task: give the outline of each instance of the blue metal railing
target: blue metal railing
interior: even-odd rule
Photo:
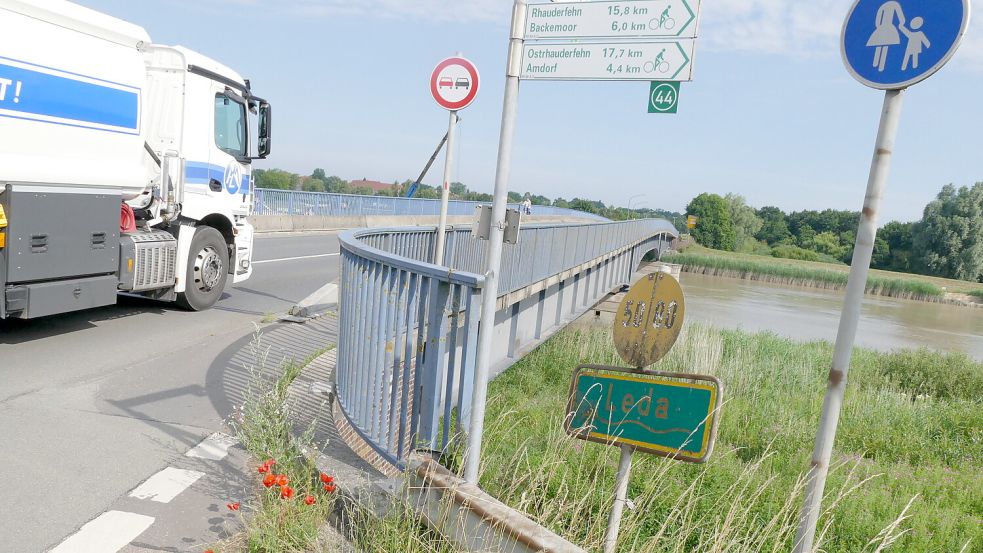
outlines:
[[[259,215],[359,216],[370,215],[403,216],[438,216],[440,212],[440,200],[381,196],[371,196],[265,189],[255,189],[254,214]],[[607,219],[598,215],[570,209],[548,206],[533,206],[532,210],[534,215],[571,216],[606,221]],[[472,216],[476,207],[482,205],[489,205],[489,202],[481,202],[450,200],[448,206],[448,215],[453,216]],[[518,204],[510,204],[510,208],[519,209]]]
[[[435,227],[348,230],[340,235],[342,257],[338,362],[335,377],[339,405],[355,429],[384,458],[398,467],[414,448],[445,449],[454,437],[470,428],[470,408],[479,328],[478,324],[484,278],[483,255],[486,242],[472,238],[470,228],[456,227],[449,231],[444,266],[428,263],[434,252]],[[619,284],[627,283],[645,248],[663,247],[677,232],[666,220],[633,221],[568,225],[525,225],[520,232],[519,244],[506,247],[502,269],[500,297],[580,267],[585,275],[570,276],[565,298],[563,281],[553,286],[559,293],[550,299],[556,325],[562,326],[562,314],[577,314]],[[495,349],[493,364],[515,359],[522,340],[507,334],[509,346]],[[547,334],[541,309],[535,335],[536,340]],[[519,317],[518,304],[504,306],[511,311],[513,333]],[[546,289],[533,296],[542,304],[547,301]]]

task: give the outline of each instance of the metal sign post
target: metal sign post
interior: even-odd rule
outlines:
[[[670,373],[606,366],[586,365],[578,368],[573,377],[565,422],[565,431],[573,437],[606,445],[617,445],[620,449],[619,469],[616,478],[615,494],[605,540],[605,552],[613,552],[617,544],[630,475],[633,454],[637,451],[683,461],[698,463],[705,461],[712,451],[716,436],[722,386],[717,378],[710,376]]]
[[[616,476],[615,497],[610,515],[604,543],[604,553],[615,553],[625,504],[627,500],[627,495],[634,448],[626,444],[620,444],[620,451],[619,468]]]
[[[441,205],[438,227],[437,241],[433,263],[437,265],[443,265],[448,211],[450,178],[452,178],[452,171],[454,159],[454,149],[456,133],[457,119],[457,110],[449,111],[449,119],[447,135],[447,147],[445,155],[445,165],[442,182]]]
[[[444,255],[450,180],[453,168],[453,158],[455,143],[457,116],[457,111],[470,105],[476,98],[480,85],[480,78],[477,69],[473,63],[459,55],[441,61],[432,72],[430,80],[430,90],[435,101],[442,107],[450,111],[448,129],[446,137],[447,147],[445,158],[445,167],[442,183],[441,206],[433,264],[442,265]]]
[[[515,0],[513,9],[499,150],[490,230],[487,248],[485,283],[482,293],[482,304],[470,424],[464,476],[468,482],[477,483],[487,395],[490,357],[506,218],[507,195],[520,80],[534,80],[687,81],[691,79],[701,0],[639,0],[539,3],[529,6],[526,0]],[[584,42],[580,39],[606,39],[608,43]]]
[[[844,397],[852,352],[876,236],[878,212],[889,174],[905,88],[931,76],[952,57],[968,25],[970,12],[968,0],[857,0],[844,23],[841,41],[844,62],[853,76],[865,85],[886,91],[849,278],[821,415],[802,509],[794,547],[794,553],[811,553],[840,413]]]
[[[504,235],[508,188],[511,166],[512,147],[518,103],[519,81],[523,39],[522,35],[527,6],[526,0],[515,0],[513,11],[499,147],[493,201],[491,227],[487,246],[485,282],[481,297],[482,301],[479,338],[476,355],[476,366],[472,402],[471,425],[466,454],[464,478],[468,482],[477,484],[478,479],[490,367],[494,320],[498,295],[498,286]]]
[[[668,273],[660,272],[649,276],[632,286],[620,303],[614,323],[614,342],[619,355],[635,369],[587,364],[579,367],[573,375],[565,420],[565,431],[572,437],[621,448],[614,498],[604,543],[604,553],[613,553],[616,549],[629,483],[633,454],[637,451],[695,463],[704,462],[711,454],[716,435],[722,398],[720,381],[712,376],[650,371],[644,369],[665,356],[674,345],[684,321],[684,298],[679,283]]]

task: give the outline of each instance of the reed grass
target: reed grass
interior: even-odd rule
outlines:
[[[753,334],[689,324],[668,356],[652,368],[672,372],[689,372],[715,375],[724,383],[724,402],[716,451],[706,465],[692,465],[636,453],[629,492],[633,507],[625,514],[618,551],[651,553],[784,552],[791,549],[832,352],[829,342],[798,343],[767,333]],[[943,354],[922,350],[883,353],[859,349],[854,352],[848,393],[844,405],[816,543],[816,552],[969,552],[983,549],[983,371],[983,365],[961,354]],[[572,371],[581,363],[623,365],[612,346],[610,331],[596,328],[566,329],[491,382],[482,460],[481,485],[486,491],[589,552],[601,551],[619,458],[616,448],[569,438],[562,429]],[[405,505],[397,503],[384,519],[360,518],[355,541],[360,550],[375,552],[448,553],[456,549],[417,521]]]
[[[848,273],[841,270],[823,268],[823,264],[808,265],[783,262],[774,262],[762,257],[761,261],[742,258],[685,252],[662,257],[664,261],[682,265],[684,271],[705,274],[713,276],[725,276],[791,285],[795,285],[829,289],[838,289],[845,288],[848,280]],[[865,292],[874,295],[929,301],[944,301],[946,291],[934,284],[914,279],[869,275]]]
[[[717,450],[706,465],[693,465],[637,454],[629,494],[636,508],[626,514],[619,551],[644,552],[790,551],[832,351],[826,342],[797,343],[768,334],[751,334],[693,325],[685,329],[673,351],[655,369],[716,375],[725,383],[724,400]],[[858,349],[854,354],[848,394],[843,409],[817,544],[824,551],[976,551],[983,547],[983,395],[983,365],[964,356],[919,352],[880,353]],[[619,458],[617,448],[575,440],[564,435],[562,424],[571,373],[579,363],[622,364],[613,348],[609,331],[566,329],[491,383],[481,484],[488,492],[588,550],[600,551]]]

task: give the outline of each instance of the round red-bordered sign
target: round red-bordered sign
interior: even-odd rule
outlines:
[[[433,71],[430,81],[431,92],[436,102],[442,107],[448,110],[455,111],[465,108],[475,100],[479,89],[480,81],[478,70],[472,62],[462,57],[450,57],[440,62]]]

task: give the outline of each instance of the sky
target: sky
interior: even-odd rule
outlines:
[[[741,194],[753,206],[775,205],[785,210],[861,209],[884,95],[855,81],[842,64],[839,48],[840,27],[852,0],[704,0],[693,81],[682,84],[678,115],[647,114],[648,83],[523,81],[520,88],[510,190],[563,198],[584,197],[616,205],[680,211],[701,192]],[[493,191],[500,128],[511,0],[80,0],[83,5],[144,26],[156,43],[183,45],[218,60],[251,79],[255,93],[271,101],[274,112],[273,155],[256,166],[310,174],[315,167],[345,179],[402,180],[416,178],[447,128],[448,115],[429,95],[429,77],[437,62],[460,51],[477,65],[483,81],[476,102],[461,112],[454,177],[476,191]],[[983,16],[976,16],[955,58],[934,77],[907,90],[891,175],[879,222],[917,220],[944,184],[970,185],[983,179]],[[440,183],[442,156],[425,182]]]

